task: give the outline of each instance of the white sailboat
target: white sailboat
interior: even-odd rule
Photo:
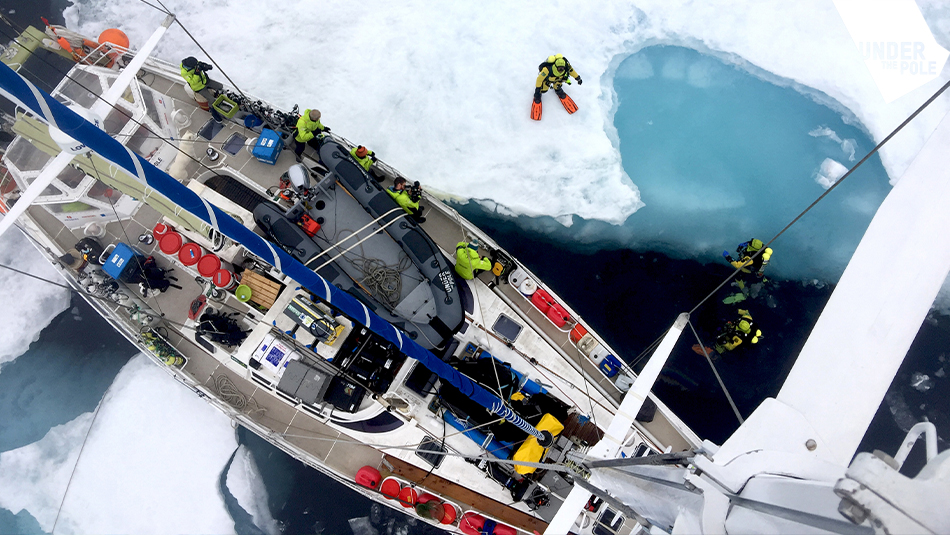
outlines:
[[[426,221],[412,220],[384,190],[401,173],[379,160],[367,171],[348,154],[355,145],[333,131],[304,153],[302,166],[279,145],[293,143],[286,123],[290,116],[236,90],[221,93],[214,104],[225,120],[218,122],[196,105],[176,66],[141,53],[135,56],[115,42],[99,43],[59,28],[56,32],[87,46],[82,57],[70,57],[52,36],[28,28],[7,52],[13,68],[52,55],[72,62],[50,96],[6,66],[0,73],[1,92],[18,106],[13,139],[3,159],[9,171],[4,189],[5,226],[19,225],[75,290],[118,330],[179,381],[241,424],[295,457],[377,501],[454,532],[530,533],[543,531],[570,492],[573,480],[551,466],[582,454],[601,439],[598,422],[609,421],[636,377],[607,344],[543,282],[452,208],[427,195]],[[700,447],[701,441],[656,397],[642,392],[652,404],[618,448],[630,456]],[[454,276],[456,251],[477,239],[494,254],[494,269],[471,279]],[[72,109],[97,108],[101,127],[84,119]],[[62,155],[55,137],[80,150]],[[620,533],[631,532],[637,522],[620,518]],[[173,19],[169,18],[148,42],[151,48]],[[94,64],[93,58],[108,57],[108,66]]]

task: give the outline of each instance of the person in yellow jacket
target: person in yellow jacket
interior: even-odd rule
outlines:
[[[320,121],[322,116],[320,111],[315,109],[307,109],[299,118],[296,125],[296,130],[294,151],[298,163],[302,161],[302,154],[306,145],[310,145],[319,151],[319,147],[315,144],[317,140],[317,135],[325,132],[329,132],[330,128],[324,126]]]
[[[721,330],[721,334],[717,337],[715,349],[720,354],[727,350],[732,351],[737,347],[744,343],[751,344],[756,344],[763,336],[761,331],[756,324],[747,310],[739,309],[738,311],[740,316],[737,320],[728,322]]]
[[[377,159],[373,151],[366,148],[365,146],[360,145],[350,150],[350,155],[368,172],[370,168],[377,160]]]
[[[578,108],[571,98],[563,91],[562,86],[565,82],[571,84],[571,77],[576,79],[579,86],[583,83],[582,78],[563,55],[557,54],[548,57],[546,61],[539,64],[539,73],[536,79],[536,86],[532,106],[532,119],[539,120],[541,116],[541,100],[542,94],[547,92],[549,88],[553,88],[568,113],[573,114]]]
[[[764,244],[761,240],[753,238],[746,242],[739,244],[737,251],[740,260],[736,260],[726,251],[723,252],[723,257],[734,267],[740,269],[744,273],[748,274],[754,272],[758,278],[763,278],[765,268],[768,264],[773,253],[773,249],[765,247],[763,251]]]
[[[194,97],[200,108],[211,113],[213,117],[216,121],[221,122],[222,118],[219,113],[210,106],[210,102],[216,98],[215,92],[223,88],[222,84],[212,80],[208,77],[207,72],[212,70],[213,66],[199,61],[194,57],[188,57],[183,59],[180,65],[180,71],[182,76],[194,93]]]
[[[725,298],[723,302],[727,304],[734,304],[745,300],[750,294],[754,297],[760,290],[749,291],[756,284],[760,285],[768,280],[764,278],[764,270],[771,258],[773,252],[771,248],[765,247],[761,240],[754,238],[740,244],[737,249],[738,260],[734,259],[727,251],[723,251],[723,257],[735,268],[740,270],[741,274],[737,276],[734,285],[738,287],[741,291]],[[755,280],[750,276],[755,273]],[[750,281],[744,280],[746,278],[752,279]]]
[[[456,258],[455,271],[462,279],[471,280],[479,273],[483,271],[488,271],[492,269],[492,263],[488,258],[480,257],[478,253],[479,245],[478,239],[474,239],[470,242],[458,242],[456,250]]]
[[[422,191],[418,181],[414,183],[413,187],[409,189],[406,188],[407,183],[406,179],[402,177],[397,177],[391,187],[386,190],[389,195],[395,200],[397,204],[401,207],[419,223],[423,223],[426,219],[422,215],[424,209],[420,206],[419,202]]]

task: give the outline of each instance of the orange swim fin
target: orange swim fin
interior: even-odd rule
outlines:
[[[565,92],[561,98],[560,97],[561,102],[565,109],[569,114],[572,114],[579,110],[574,101],[573,101]]]
[[[533,99],[531,109],[531,119],[535,120],[537,121],[541,119],[542,111],[542,105],[540,101],[534,101]]]
[[[579,109],[575,103],[562,89],[559,88],[555,91],[566,111],[570,114],[574,113]]]

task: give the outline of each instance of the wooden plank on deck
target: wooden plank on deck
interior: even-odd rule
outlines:
[[[502,521],[530,533],[536,531],[543,534],[548,525],[545,521],[513,508],[433,474],[426,476],[428,471],[424,470],[395,457],[386,454],[385,459],[394,467],[393,474],[423,486],[447,498],[470,506]],[[425,478],[424,484],[420,483]]]

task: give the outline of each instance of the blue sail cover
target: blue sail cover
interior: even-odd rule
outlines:
[[[22,77],[4,64],[0,70],[0,93],[54,127],[60,130],[126,171],[129,175],[157,191],[182,208],[233,240],[296,281],[327,303],[395,345],[406,355],[419,361],[442,379],[493,413],[540,439],[544,435],[503,404],[502,400],[468,378],[411,339],[404,333],[376,315],[355,298],[335,287],[283,251],[250,230],[153,165]]]

